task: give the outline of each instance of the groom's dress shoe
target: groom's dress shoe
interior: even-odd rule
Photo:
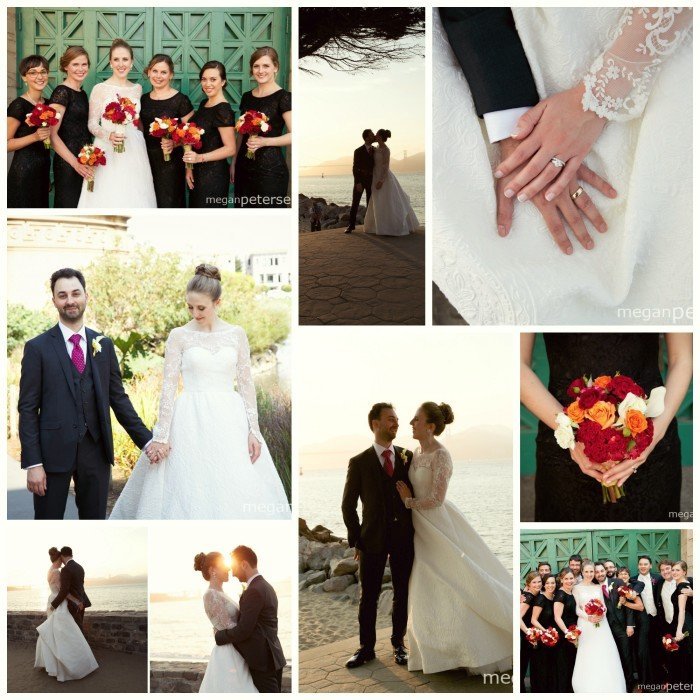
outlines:
[[[345,666],[348,668],[355,668],[360,666],[376,658],[375,652],[366,650],[360,647],[355,653],[346,663]]]
[[[406,649],[402,644],[398,646],[394,647],[394,655],[395,663],[399,665],[406,665],[408,661],[408,653]]]
[[[344,233],[347,234],[351,233],[354,231],[354,227],[349,226],[345,229]]]

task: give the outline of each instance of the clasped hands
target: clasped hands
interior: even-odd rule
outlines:
[[[531,200],[540,212],[557,246],[567,255],[573,254],[573,247],[567,233],[566,225],[585,249],[591,250],[595,244],[588,231],[591,225],[600,233],[607,231],[607,224],[586,191],[578,191],[580,182],[588,184],[609,198],[615,198],[617,194],[613,187],[601,177],[584,165],[583,161],[605,126],[606,120],[591,112],[584,111],[581,104],[584,87],[580,84],[569,90],[554,95],[540,102],[521,117],[513,134],[501,142],[501,161],[495,168],[497,203],[497,223],[499,236],[505,237],[509,234],[512,223],[515,199],[521,202]],[[551,162],[554,157],[566,162],[563,167],[558,167]]]
[[[169,443],[151,441],[144,450],[151,464],[157,464],[165,459],[169,455],[171,448]]]

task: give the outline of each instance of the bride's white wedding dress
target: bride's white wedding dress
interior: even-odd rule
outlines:
[[[111,514],[110,519],[285,519],[290,517],[290,510],[283,486],[259,427],[255,387],[251,375],[249,344],[244,330],[236,325],[212,332],[201,332],[185,326],[171,330],[166,346],[163,384],[158,422],[153,430],[154,441],[169,442],[172,449],[168,457],[160,463],[151,465],[146,453],[142,453]],[[248,451],[249,432],[261,442],[261,453],[255,464],[251,463]],[[183,380],[183,392],[177,397],[180,374]]]
[[[372,195],[366,211],[364,222],[364,233],[373,233],[377,235],[394,236],[404,236],[418,230],[420,224],[410,204],[410,199],[390,169],[390,150],[384,145],[376,148],[374,154],[374,164],[372,184]],[[380,179],[383,183],[379,190],[376,185]]]
[[[506,239],[497,235],[493,170],[499,159],[499,146],[489,144],[476,113],[464,75],[450,48],[436,9],[434,14],[433,87],[433,179],[434,281],[469,324],[600,323],[610,324],[689,323],[685,315],[672,319],[673,309],[685,311],[692,303],[692,41],[685,39],[692,16],[690,9],[665,8],[663,13],[648,12],[650,8],[550,7],[513,7],[513,16],[541,98],[571,88],[587,76],[590,100],[600,102],[599,109],[610,121],[584,162],[617,189],[617,199],[608,199],[583,183],[609,225],[607,234],[592,233],[596,248],[586,252],[569,232],[575,254],[565,257],[553,242],[541,214],[531,202],[516,203],[513,227]],[[666,313],[662,321],[651,313]],[[620,85],[628,94],[620,97]]]
[[[60,587],[60,570],[52,567],[49,571],[47,577],[51,593],[47,605],[47,619],[37,629],[39,636],[36,646],[34,668],[44,668],[48,674],[61,682],[81,679],[99,668],[95,658],[83,634],[68,610],[68,603],[65,599],[56,610],[52,609],[50,603],[58,595]]]
[[[597,599],[606,605],[601,586],[579,583],[573,589],[578,617],[577,625],[582,631],[579,638],[572,680],[573,692],[580,693],[588,692],[597,693],[626,693],[626,683],[618,649],[606,618],[604,615],[598,627],[588,621],[584,608],[590,600]]]
[[[84,180],[78,207],[83,208],[103,207],[142,208],[157,208],[154,186],[143,133],[138,127],[131,124],[125,125],[125,152],[116,154],[108,136],[117,129],[116,125],[102,118],[106,104],[125,96],[136,104],[137,116],[140,112],[140,100],[143,86],[137,84],[125,87],[103,82],[95,85],[90,95],[89,108],[88,128],[95,137],[94,144],[104,151],[107,165],[95,167],[94,188],[92,192],[87,191],[87,180]]]
[[[254,684],[248,666],[240,653],[232,644],[220,645],[215,645],[212,651],[200,689],[198,693],[258,693]],[[235,627],[239,617],[239,608],[235,601],[223,592],[209,587],[203,597],[205,613],[216,631]]]
[[[513,604],[512,577],[458,509],[445,498],[452,471],[452,461],[448,450],[442,446],[430,453],[414,452],[409,474],[415,497],[406,501],[413,511],[415,557],[409,584],[409,612],[407,632],[409,652],[408,669],[431,673],[462,667],[475,674],[508,670],[512,668],[513,628]]]

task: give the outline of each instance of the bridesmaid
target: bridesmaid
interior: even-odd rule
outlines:
[[[557,690],[561,693],[573,693],[572,680],[577,648],[575,644],[565,638],[566,633],[571,625],[577,625],[576,603],[572,591],[575,584],[575,576],[571,568],[566,567],[561,570],[559,577],[560,587],[555,594],[554,601],[554,618],[560,637],[557,647]]]
[[[79,46],[70,46],[60,58],[59,67],[66,76],[63,82],[55,88],[49,100],[50,104],[61,116],[59,123],[51,128],[51,142],[56,154],[53,159],[54,195],[54,208],[77,208],[84,178],[93,176],[93,169],[79,162],[77,156],[84,145],[92,143],[92,136],[87,126],[89,109],[88,97],[82,87],[82,83],[87,76],[90,65],[90,59],[85,49]]]
[[[276,50],[271,47],[262,47],[252,54],[250,60],[251,75],[257,84],[255,88],[242,96],[240,107],[241,116],[250,109],[264,113],[269,119],[270,130],[263,135],[237,135],[237,157],[232,168],[232,181],[234,185],[234,206],[246,208],[276,208],[292,206],[288,196],[289,172],[281,147],[292,145],[292,133],[291,93],[279,86],[275,80],[279,69],[279,59]],[[247,149],[255,152],[255,159],[246,158]],[[287,133],[282,134],[286,126]]]
[[[223,90],[226,84],[226,74],[224,65],[218,61],[210,61],[205,63],[200,72],[200,81],[202,89],[208,99],[202,101],[192,119],[198,127],[206,130],[202,137],[202,148],[198,151],[194,150],[184,153],[183,162],[196,164],[194,170],[186,170],[186,180],[190,189],[189,208],[199,208],[228,207],[229,172],[228,158],[234,156],[236,152],[234,128],[235,122],[234,114],[224,95]]]
[[[171,86],[171,82],[174,76],[174,65],[170,56],[163,54],[155,54],[144,71],[152,86],[152,92],[142,95],[140,118],[145,137],[158,208],[184,208],[186,195],[185,168],[181,155],[174,156],[168,161],[164,161],[164,154],[171,154],[173,150],[173,142],[169,139],[159,139],[148,134],[150,125],[157,117],[175,117],[187,122],[193,116],[193,106],[188,97]]]
[[[43,141],[50,138],[50,127],[40,128],[27,125],[24,121],[36,104],[42,102],[42,92],[47,87],[49,66],[48,62],[43,56],[31,55],[23,58],[19,65],[19,72],[25,84],[25,92],[10,103],[7,110],[8,136],[7,151],[14,154],[8,173],[7,188],[7,208],[48,208],[50,183],[50,150],[46,149]]]
[[[685,589],[691,589],[687,576],[687,565],[685,561],[678,561],[673,564],[671,572],[672,577],[677,585],[671,596],[671,601],[673,608],[673,617],[670,626],[670,633],[679,646],[678,650],[674,652],[668,652],[671,672],[671,683],[676,684],[685,684],[686,688],[692,689],[693,643],[693,598],[681,593]],[[682,637],[685,632],[688,636]]]
[[[520,611],[520,692],[525,694],[525,678],[531,658],[533,650],[532,646],[527,640],[525,633],[528,628],[532,627],[532,607],[536,598],[540,593],[542,586],[542,579],[536,571],[531,571],[527,576],[525,580],[525,587],[521,596]],[[531,685],[534,682],[531,674]]]
[[[556,646],[549,647],[541,642],[532,652],[531,665],[532,669],[531,680],[531,692],[557,692],[557,650]],[[554,607],[554,599],[557,586],[557,579],[552,573],[542,576],[543,583],[542,591],[534,601],[531,618],[532,626],[544,632],[549,628],[555,626]]]

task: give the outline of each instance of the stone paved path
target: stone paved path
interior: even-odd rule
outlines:
[[[300,233],[299,262],[300,267],[299,322],[303,325],[423,325],[425,320],[425,235],[421,232],[402,237],[386,237],[364,234],[360,226],[351,234],[344,234],[344,229],[331,229],[319,232]]]
[[[480,676],[467,676],[464,671],[457,670],[427,675],[408,671],[406,666],[399,666],[394,663],[390,641],[390,628],[388,628],[377,632],[376,659],[356,669],[346,669],[344,663],[357,649],[357,639],[353,638],[300,652],[299,675],[299,692],[304,693],[335,693],[350,692],[354,693],[413,692],[512,692],[511,680],[508,675],[501,684],[495,681],[490,683]]]

